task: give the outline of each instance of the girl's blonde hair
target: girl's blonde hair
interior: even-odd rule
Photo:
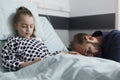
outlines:
[[[26,8],[22,6],[17,9],[15,14],[13,18],[13,24],[17,24],[20,20],[21,15],[28,15],[34,18],[33,14],[30,12],[31,11]],[[32,34],[30,37],[35,37],[35,26]]]

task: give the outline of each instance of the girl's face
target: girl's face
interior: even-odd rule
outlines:
[[[20,20],[17,24],[14,25],[16,26],[14,26],[17,31],[18,35],[18,36],[26,38],[30,38],[30,37],[33,33],[33,31],[35,27],[34,22],[34,18],[32,16],[26,15],[21,15]]]

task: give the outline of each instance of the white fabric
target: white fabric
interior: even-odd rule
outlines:
[[[119,63],[112,61],[104,59],[92,57],[87,57],[79,55],[78,57],[78,55],[60,54],[55,56],[54,56],[44,59],[44,60],[32,65],[22,69],[20,71],[7,73],[0,73],[0,80],[120,80],[120,63]]]

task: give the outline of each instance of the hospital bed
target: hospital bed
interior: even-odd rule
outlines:
[[[18,7],[23,6],[27,7],[33,14],[35,18],[36,24],[36,31],[35,33],[37,38],[41,38],[45,44],[48,48],[51,53],[55,51],[64,51],[59,54],[54,56],[52,56],[47,58],[34,64],[21,69],[17,71],[11,72],[6,71],[6,69],[5,68],[1,66],[1,60],[0,61],[0,80],[120,80],[120,63],[119,63],[109,60],[99,58],[82,56],[83,55],[75,55],[65,54],[68,50],[59,37],[56,33],[52,26],[46,18],[41,16],[38,16],[37,8],[34,4],[26,2],[20,2],[16,0],[0,0],[0,54],[1,54],[2,48],[8,37],[14,35],[15,33],[12,28],[12,24],[11,20],[15,12]],[[1,55],[0,55],[0,59],[1,59]]]

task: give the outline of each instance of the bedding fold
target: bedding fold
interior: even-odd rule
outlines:
[[[80,55],[77,55],[63,54],[62,53],[57,55],[49,57],[41,61],[15,72],[11,72],[5,73],[0,72],[0,80],[119,80],[120,78],[120,63],[119,63],[109,60],[93,57],[88,57]]]

